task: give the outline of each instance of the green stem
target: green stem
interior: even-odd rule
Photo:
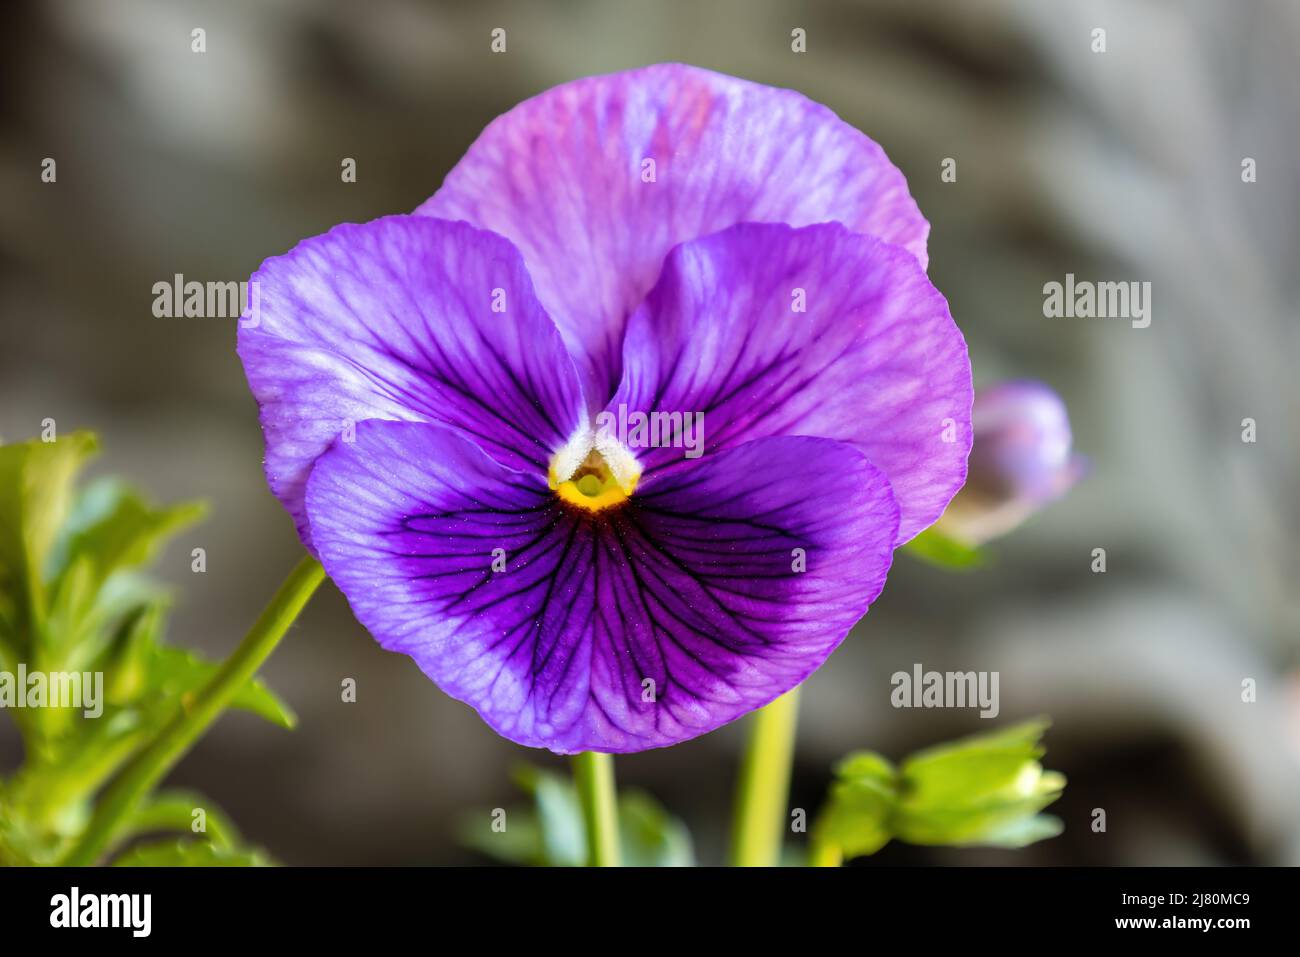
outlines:
[[[324,569],[314,558],[304,557],[289,575],[238,647],[194,698],[162,730],[159,735],[124,767],[98,799],[93,817],[78,842],[60,863],[73,866],[93,865],[109,845],[118,829],[146,794],[151,791],[219,715],[271,654],[324,578]]]
[[[734,866],[775,866],[779,864],[781,850],[788,821],[788,800],[798,712],[798,691],[797,687],[757,712],[751,718],[752,729],[742,762],[734,812],[730,863]]]
[[[606,867],[619,866],[620,857],[617,798],[612,755],[594,752],[583,752],[573,756],[572,761],[574,781],[583,813],[587,836],[588,866]]]

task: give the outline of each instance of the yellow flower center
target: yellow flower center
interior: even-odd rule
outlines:
[[[561,500],[589,511],[596,512],[625,502],[636,487],[637,477],[632,477],[624,483],[619,481],[600,452],[593,448],[567,479],[560,479],[556,461],[552,462],[548,472],[548,484],[557,494]]]

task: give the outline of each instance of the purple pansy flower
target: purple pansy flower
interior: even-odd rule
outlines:
[[[803,96],[680,65],[663,65],[566,84],[521,104],[489,125],[436,194],[413,214],[335,228],[265,262],[256,275],[260,314],[240,327],[239,352],[261,411],[269,483],[362,622],[385,648],[409,654],[444,691],[470,704],[504,737],[559,752],[644,750],[692,738],[759,707],[798,684],[822,663],[881,591],[894,548],[936,520],[963,481],[970,442],[971,373],[963,339],[924,270],[927,225],[880,146]]]

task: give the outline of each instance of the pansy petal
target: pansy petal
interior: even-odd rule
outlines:
[[[238,348],[252,390],[259,403],[266,442],[266,469],[271,488],[294,517],[305,543],[312,544],[303,506],[305,483],[316,460],[337,437],[347,442],[356,423],[371,418],[441,422],[456,427],[502,463],[544,477],[550,456],[582,422],[583,406],[578,378],[558,333],[537,300],[518,252],[503,238],[464,224],[411,216],[392,216],[361,225],[345,224],[301,243],[286,255],[268,259],[253,277],[250,310],[241,323]]]
[[[416,213],[471,222],[506,236],[522,251],[541,298],[580,365],[589,400],[599,409],[618,382],[624,321],[656,280],[665,254],[676,244],[746,221],[786,223],[797,226],[834,221],[905,247],[924,264],[929,226],[910,197],[904,177],[875,142],[805,96],[680,64],[663,64],[564,84],[520,104],[489,125],[434,195]]]
[[[625,433],[648,478],[660,470],[684,467],[686,453],[708,455],[768,435],[813,435],[853,443],[888,477],[901,511],[900,542],[909,539],[936,520],[964,480],[971,443],[971,373],[966,347],[942,297],[913,258],[902,250],[831,223],[798,229],[772,224],[743,224],[675,248],[666,261],[662,276],[629,323],[625,345],[624,378],[604,420]],[[695,433],[661,427],[634,433],[636,411],[658,415],[660,423],[700,423]]]
[[[495,730],[518,743],[562,752],[644,750],[695,737],[755,709],[795,686],[824,661],[884,586],[897,526],[897,510],[885,477],[848,444],[813,438],[766,438],[660,477],[619,508],[593,514],[572,507],[496,462],[452,430],[429,424],[370,421],[358,426],[355,444],[336,444],[320,461],[309,481],[307,505],[320,558],[362,622],[385,648],[409,654],[444,691],[472,705]]]

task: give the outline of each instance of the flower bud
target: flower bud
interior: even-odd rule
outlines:
[[[1086,460],[1072,453],[1072,435],[1065,403],[1053,390],[1039,382],[1025,380],[1000,383],[976,392],[972,413],[973,443],[966,484],[954,498],[936,526],[944,535],[970,545],[978,545],[1012,530],[1040,508],[1063,495],[1086,472]]]
[[[881,755],[869,752],[853,753],[837,765],[829,800],[812,829],[812,858],[824,866],[875,853],[892,839],[920,845],[1020,847],[1061,834],[1062,822],[1040,812],[1060,797],[1066,782],[1061,773],[1044,770],[1040,762],[1045,750],[1041,741],[1049,722],[1041,718],[932,747],[911,756],[897,768]]]
[[[915,754],[900,767],[901,799],[893,817],[892,829],[896,837],[909,843],[926,845],[1018,847],[1059,834],[1062,827],[1058,819],[1038,813],[1061,796],[1066,780],[1059,772],[1044,770],[1039,760],[1045,752],[1040,741],[1048,723],[1042,719],[1025,722],[996,732],[976,735]]]

